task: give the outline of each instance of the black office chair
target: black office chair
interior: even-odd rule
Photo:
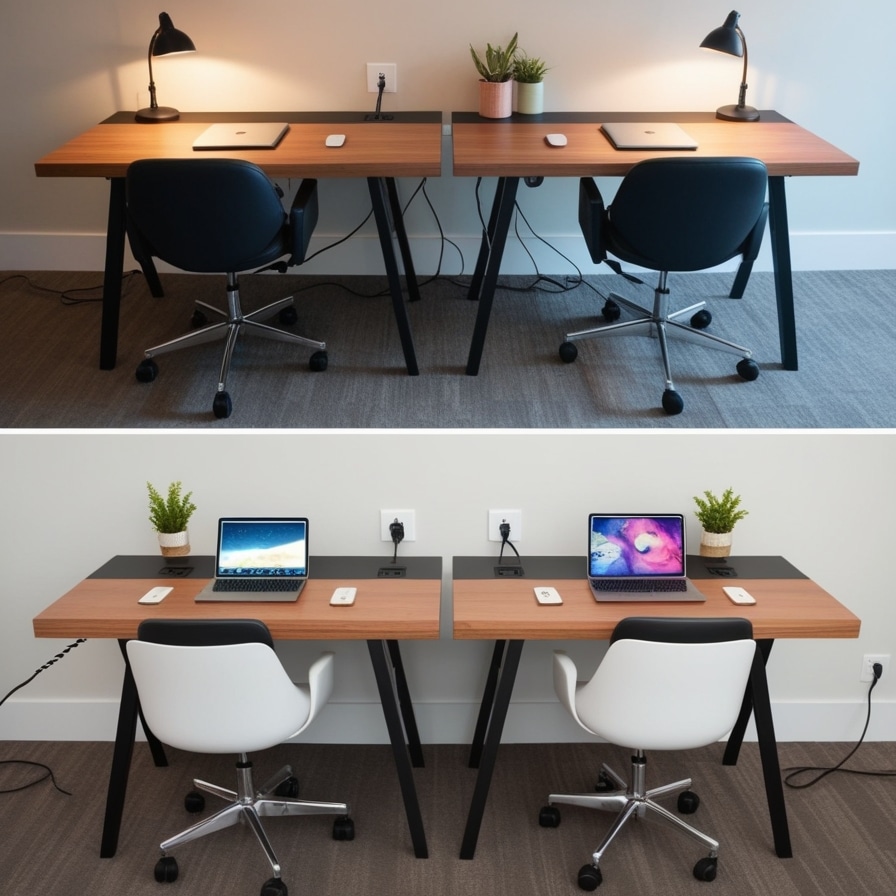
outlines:
[[[704,331],[713,318],[702,301],[678,310],[670,310],[668,272],[707,270],[741,254],[742,262],[738,283],[743,283],[759,251],[769,210],[766,202],[767,172],[763,162],[750,158],[689,158],[680,156],[646,160],[634,166],[622,181],[610,207],[606,208],[598,187],[590,177],[580,180],[579,222],[593,262],[605,262],[622,275],[621,265],[607,255],[659,273],[652,310],[611,292],[602,310],[606,325],[567,334],[560,348],[560,359],[570,364],[579,354],[572,340],[641,330],[658,337],[665,374],[662,408],[669,414],[679,414],[684,404],[673,384],[667,346],[667,332],[707,346],[743,355],[736,368],[743,380],[754,381],[760,373],[749,349]],[[635,319],[619,320],[623,308],[635,314]],[[691,314],[689,325],[680,319]]]
[[[629,820],[652,816],[664,820],[704,845],[710,853],[696,862],[692,872],[698,880],[712,881],[717,875],[719,841],[704,834],[656,802],[657,798],[678,792],[678,811],[686,815],[695,812],[700,802],[688,779],[647,789],[647,750],[682,750],[711,745],[731,730],[739,714],[756,651],[750,620],[740,618],[629,618],[620,621],[614,630],[609,649],[591,678],[585,682],[578,681],[575,662],[561,650],[554,653],[554,684],[559,700],[583,729],[611,743],[632,748],[631,779],[628,783],[606,765],[602,766],[595,792],[572,794],[553,793],[538,815],[541,827],[556,827],[561,823],[557,803],[618,813],[590,862],[578,871],[579,888],[593,891],[602,881],[601,861],[609,845]]]
[[[137,640],[127,642],[127,655],[146,722],[157,739],[178,749],[199,753],[237,754],[235,791],[197,779],[184,802],[189,811],[201,812],[205,805],[200,789],[226,801],[223,808],[160,844],[161,856],[155,867],[155,879],[162,883],[174,881],[179,873],[177,860],[168,853],[176,847],[242,822],[252,831],[265,853],[274,875],[262,885],[261,896],[286,896],[288,890],[281,878],[281,866],[261,821],[262,817],[336,814],[331,835],[337,840],[353,840],[355,828],[346,803],[298,799],[298,782],[290,766],[285,766],[257,790],[248,753],[276,746],[305,729],[325,706],[332,692],[334,677],[334,655],[327,651],[310,666],[308,684],[293,684],[276,655],[268,628],[260,621],[247,619],[191,620],[149,619],[140,623]]]
[[[126,179],[129,239],[137,261],[155,256],[185,271],[204,273],[227,273],[227,312],[200,301],[192,323],[201,328],[147,350],[135,374],[141,382],[152,382],[159,372],[154,356],[189,346],[221,339],[227,339],[212,411],[218,419],[230,416],[233,402],[225,387],[235,344],[241,329],[268,338],[316,349],[308,363],[312,371],[327,369],[326,344],[261,323],[277,314],[285,325],[296,322],[296,314],[291,295],[246,315],[241,308],[238,273],[264,268],[285,259],[280,268],[303,263],[318,216],[317,180],[302,181],[287,215],[282,205],[282,192],[257,165],[234,159],[146,159],[130,164]],[[205,311],[221,317],[222,321],[206,325]]]

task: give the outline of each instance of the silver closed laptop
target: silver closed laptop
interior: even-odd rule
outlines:
[[[697,150],[698,143],[678,124],[671,122],[608,122],[601,125],[601,130],[617,150]]]
[[[681,514],[660,514],[640,515],[591,513],[588,520],[588,549],[587,572],[590,587],[596,601],[705,601],[705,597],[686,576],[686,541],[684,519]]]
[[[267,602],[289,602],[297,599],[307,580],[309,564],[308,518],[246,518],[220,518],[218,525],[215,565],[215,577],[196,597],[196,601]]]

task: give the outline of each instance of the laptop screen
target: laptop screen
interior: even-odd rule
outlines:
[[[308,570],[308,520],[304,518],[276,519],[252,518],[224,518],[219,520],[216,566],[217,577],[240,578],[263,577],[305,577]]]
[[[683,577],[685,573],[685,533],[683,516],[675,514],[645,515],[613,515],[591,514],[589,518],[588,549],[588,573],[590,577]]]

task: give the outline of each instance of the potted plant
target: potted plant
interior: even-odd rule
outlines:
[[[488,45],[483,59],[471,44],[470,51],[476,69],[480,76],[480,92],[479,113],[482,117],[493,118],[505,118],[510,116],[512,111],[512,85],[514,62],[518,41],[518,35],[516,32],[506,47]]]
[[[187,526],[190,518],[197,506],[191,500],[192,492],[183,493],[181,481],[176,481],[169,484],[166,497],[161,494],[151,483],[147,482],[150,512],[149,519],[154,529],[158,534],[159,545],[163,556],[184,556],[189,554],[190,550],[189,538]]]
[[[543,110],[543,97],[544,77],[548,69],[546,63],[538,57],[532,57],[524,52],[515,57],[513,67],[513,78],[516,83],[517,97],[517,111],[524,114],[540,114]]]
[[[749,514],[747,510],[740,509],[741,496],[733,494],[733,489],[729,487],[718,497],[708,490],[704,491],[703,498],[694,495],[694,500],[697,506],[696,516],[703,528],[700,546],[700,556],[725,557],[731,554],[732,534],[735,524]]]

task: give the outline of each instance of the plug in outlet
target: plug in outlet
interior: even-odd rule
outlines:
[[[864,655],[862,665],[861,674],[859,680],[863,682],[870,682],[874,680],[873,668],[874,664],[879,663],[882,668],[882,678],[887,672],[890,660],[890,655]]]
[[[393,63],[367,63],[367,90],[371,93],[379,93],[378,83],[380,72],[385,76],[385,84],[384,93],[397,93],[397,65]]]
[[[381,510],[380,531],[381,529],[381,540],[387,542],[391,542],[392,538],[389,527],[396,519],[402,523],[404,527],[404,535],[403,542],[416,541],[415,514],[414,510],[403,509],[405,510]]]
[[[510,541],[516,543],[520,541],[522,537],[522,526],[521,519],[522,515],[520,510],[490,510],[488,518],[488,539],[491,541],[502,542],[502,537],[500,531],[501,524],[506,521],[510,526]]]

